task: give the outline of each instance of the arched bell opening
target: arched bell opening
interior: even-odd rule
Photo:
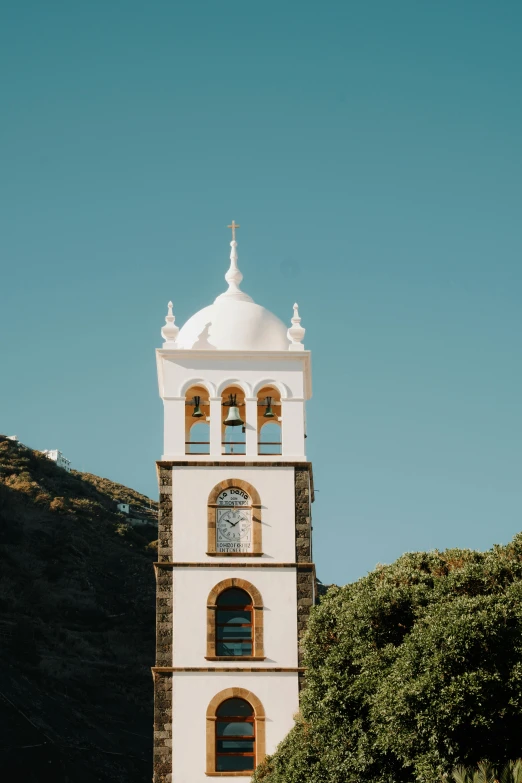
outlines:
[[[210,454],[210,404],[208,391],[202,386],[196,385],[189,388],[185,397],[185,453],[190,454]]]
[[[258,392],[257,399],[257,421],[258,443],[258,454],[280,455],[282,451],[281,406],[281,396],[280,392],[276,387],[270,386],[265,386]]]
[[[231,385],[222,392],[222,409],[223,413],[222,424],[222,454],[246,454],[246,449],[245,398],[245,393],[239,386]]]

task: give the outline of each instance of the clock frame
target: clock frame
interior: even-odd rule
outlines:
[[[262,554],[261,537],[261,504],[258,492],[247,481],[236,479],[228,479],[217,485],[210,494],[208,501],[208,549],[207,554],[211,556],[240,557],[258,556]]]

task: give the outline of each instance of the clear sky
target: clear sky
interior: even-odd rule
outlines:
[[[244,290],[288,322],[297,299],[313,358],[314,395],[308,410],[309,446],[318,492],[314,510],[315,558],[322,581],[346,583],[409,550],[456,546],[485,549],[522,529],[521,209],[522,193],[522,3],[499,0],[340,0],[269,2],[142,0],[4,0],[0,12],[0,249],[1,283],[0,430],[36,448],[59,448],[77,466],[157,496],[154,460],[161,456],[162,420],[154,357],[169,298],[173,298],[178,325],[225,289],[230,219],[241,223],[238,239]]]

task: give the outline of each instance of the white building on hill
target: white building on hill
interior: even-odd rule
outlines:
[[[46,455],[50,459],[56,462],[57,466],[61,467],[69,473],[71,469],[71,461],[65,458],[62,452],[58,450],[44,450],[42,453]]]

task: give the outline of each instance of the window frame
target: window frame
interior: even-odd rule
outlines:
[[[250,583],[240,578],[229,578],[217,584],[211,591],[207,599],[207,649],[206,660],[219,661],[230,661],[265,660],[264,643],[264,620],[263,599],[258,589]],[[217,655],[217,611],[218,607],[217,600],[220,595],[228,589],[233,587],[243,590],[251,597],[252,607],[252,655],[244,656],[225,656]]]
[[[266,734],[265,727],[266,715],[262,704],[258,697],[251,692],[243,688],[233,687],[224,690],[215,695],[208,705],[206,716],[206,776],[237,776],[252,777],[253,770],[237,771],[216,771],[216,764],[216,744],[217,728],[215,724],[218,719],[217,710],[221,704],[231,698],[239,698],[250,704],[254,712],[254,769],[263,761],[266,755]]]

